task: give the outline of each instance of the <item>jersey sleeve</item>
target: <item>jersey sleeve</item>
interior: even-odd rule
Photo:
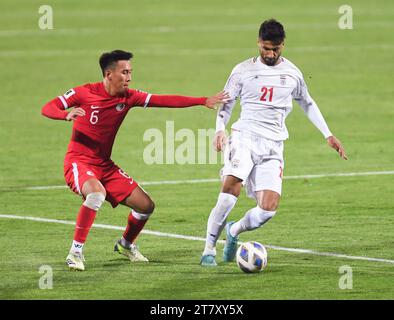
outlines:
[[[152,94],[138,90],[134,90],[130,89],[129,92],[130,95],[127,99],[127,105],[131,107],[135,106],[150,107],[182,108],[189,107],[199,105],[203,105],[206,103],[207,97],[194,97],[190,96],[170,95],[164,95]]]
[[[301,75],[298,80],[298,86],[294,90],[292,94],[293,99],[301,106],[304,112],[308,118],[323,135],[326,138],[333,135],[332,134],[321,112],[316,103],[310,95],[306,83]]]
[[[131,107],[136,106],[141,106],[145,108],[148,104],[152,95],[149,93],[143,91],[131,89],[129,89],[129,95],[127,99],[127,105]]]
[[[64,110],[72,107],[77,106],[82,104],[83,98],[85,91],[83,87],[76,87],[71,89],[70,89],[62,95],[61,95],[57,97],[61,103],[62,107],[63,106]]]
[[[241,74],[240,67],[236,66],[232,71],[224,87],[224,91],[226,91],[230,96],[230,101],[232,101],[236,100],[239,96],[240,95],[242,86],[241,85]]]
[[[64,110],[64,108],[61,102],[58,98],[55,98],[48,102],[42,107],[41,112],[42,115],[51,119],[60,120],[66,120],[66,119],[68,112]]]
[[[224,87],[224,91],[225,91],[229,94],[230,98],[228,102],[224,103],[222,107],[219,108],[216,119],[216,132],[225,130],[225,127],[229,121],[231,117],[232,111],[236,103],[237,99],[240,95],[242,87],[241,82],[241,73],[237,65],[232,71]]]
[[[206,105],[207,97],[180,96],[181,95],[159,95],[155,94],[151,96],[151,97],[148,103],[148,107],[155,107],[178,108],[183,108],[202,105]]]
[[[61,120],[66,120],[68,112],[65,110],[67,109],[81,104],[83,95],[83,87],[77,87],[67,91],[67,92],[62,95],[58,96],[45,104],[41,110],[42,115],[52,119]]]

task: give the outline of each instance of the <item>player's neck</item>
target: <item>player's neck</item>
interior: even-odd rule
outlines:
[[[124,95],[122,94],[124,93],[119,93],[116,89],[111,86],[109,82],[105,79],[103,79],[103,85],[105,90],[107,94],[113,97],[120,96]]]

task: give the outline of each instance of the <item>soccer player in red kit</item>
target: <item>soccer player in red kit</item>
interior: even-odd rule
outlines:
[[[132,72],[130,60],[133,56],[132,53],[119,50],[102,54],[99,61],[104,78],[102,82],[92,83],[76,87],[48,102],[42,109],[42,114],[48,118],[60,120],[73,121],[72,135],[64,161],[64,174],[66,182],[73,191],[83,197],[84,201],[78,212],[72,245],[66,260],[68,267],[73,270],[84,270],[84,257],[82,252],[85,241],[98,211],[105,199],[114,207],[121,204],[131,208],[126,229],[121,238],[116,242],[114,250],[126,256],[132,261],[149,261],[138,251],[135,241],[154,209],[154,203],[147,193],[139,186],[137,182],[111,160],[112,147],[118,130],[123,120],[130,109],[136,106],[145,107],[170,107],[179,108],[202,105],[212,109],[219,103],[225,102],[228,97],[226,93],[222,92],[210,97],[192,97],[172,95],[156,95],[128,88]],[[70,112],[65,110],[73,107]]]

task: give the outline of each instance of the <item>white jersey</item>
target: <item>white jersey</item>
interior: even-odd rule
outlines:
[[[216,131],[224,130],[225,126],[231,117],[231,113],[238,97],[240,99],[241,111],[240,118],[232,125],[232,129],[249,132],[276,141],[282,141],[288,139],[288,131],[285,124],[285,119],[292,109],[292,99],[296,100],[304,110],[308,117],[321,132],[325,138],[332,135],[317,106],[309,94],[301,72],[295,65],[285,58],[280,57],[280,63],[274,66],[269,66],[263,63],[260,57],[254,57],[239,64],[233,69],[224,88],[224,90],[230,94],[230,100],[220,108],[217,118]]]

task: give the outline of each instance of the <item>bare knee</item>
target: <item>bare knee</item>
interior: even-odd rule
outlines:
[[[152,214],[155,208],[155,204],[150,198],[149,200],[144,206],[143,205],[139,211],[139,213],[150,215]]]
[[[155,208],[155,204],[150,197],[142,188],[138,187],[134,189],[134,190],[125,200],[120,203],[132,209],[137,212],[145,215],[149,215],[152,214]]]
[[[279,205],[280,196],[277,192],[267,190],[262,192],[258,198],[258,206],[262,209],[266,211],[275,211],[277,210]]]
[[[221,192],[224,193],[230,194],[236,197],[239,197],[240,193],[240,190],[236,189],[238,188],[230,187],[223,187]]]
[[[236,177],[232,176],[226,176],[224,180],[224,181],[221,192],[223,193],[227,193],[236,196],[234,197],[239,197],[242,185],[242,180]]]
[[[143,201],[141,201],[137,204],[129,205],[129,207],[141,214],[147,215],[151,215],[153,212],[155,208],[155,204],[151,199],[150,197],[146,197]]]
[[[261,206],[259,207],[266,211],[276,211],[278,208],[278,202],[276,201],[271,201],[273,202],[263,203],[262,205],[258,205]]]

